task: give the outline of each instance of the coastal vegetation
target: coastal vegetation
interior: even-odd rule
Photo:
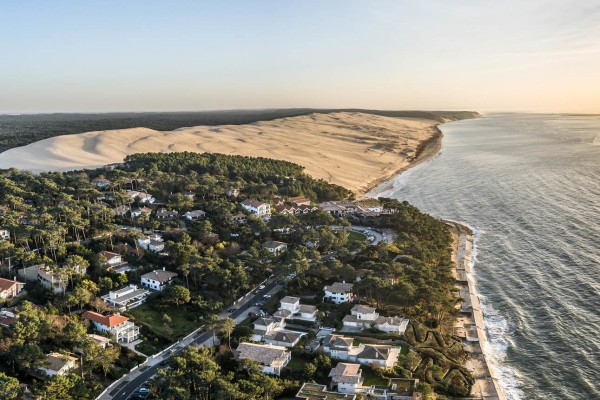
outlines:
[[[337,305],[323,301],[323,287],[334,282],[354,282],[359,302],[375,307],[384,316],[401,316],[411,320],[405,335],[388,334],[372,328],[354,335],[357,342],[381,341],[402,345],[402,356],[393,370],[365,369],[371,380],[385,382],[396,377],[421,379],[421,391],[468,396],[472,379],[462,366],[467,355],[449,329],[457,296],[452,292],[450,236],[445,224],[407,204],[387,199],[377,201],[383,211],[377,215],[334,216],[315,208],[297,215],[277,213],[267,220],[249,214],[240,204],[245,199],[270,203],[304,195],[313,203],[335,200],[351,201],[353,194],[348,190],[308,176],[298,164],[262,158],[193,153],[147,154],[130,155],[122,165],[88,171],[33,175],[15,170],[4,170],[0,176],[0,229],[8,232],[6,240],[0,241],[0,276],[13,279],[18,270],[43,265],[62,285],[60,291],[52,291],[35,280],[27,282],[25,294],[4,303],[18,316],[0,335],[0,379],[11,389],[16,378],[37,398],[90,399],[110,382],[151,355],[202,326],[221,338],[219,347],[204,349],[189,348],[171,359],[153,383],[153,395],[166,399],[293,397],[303,381],[325,382],[332,362],[326,355],[307,354],[302,348],[305,340],[292,353],[293,362],[277,377],[266,376],[254,364],[234,359],[232,349],[252,336],[252,318],[236,326],[232,319],[219,320],[217,315],[269,276],[278,280],[284,288],[262,306],[271,313],[284,295],[294,295],[318,309],[317,316],[326,326],[339,327],[351,304]],[[88,338],[95,328],[82,316],[85,311],[107,313],[112,309],[98,296],[140,281],[143,274],[161,269],[177,274],[172,285],[150,295],[142,306],[121,312],[140,328],[139,354],[119,345],[103,348]],[[49,378],[39,375],[48,353],[76,354],[80,364],[74,372]],[[365,234],[350,233],[350,222],[388,231],[393,239],[370,245]],[[196,219],[158,217],[158,209],[177,210],[180,215],[202,209],[206,216]],[[162,236],[165,249],[155,252],[142,248],[139,241],[151,234]],[[106,266],[111,253],[120,253],[131,268],[121,274]],[[289,247],[283,254],[271,254],[261,245],[267,241],[282,241]],[[314,339],[313,325],[293,320],[293,325]],[[140,193],[153,198],[154,203],[143,203]]]

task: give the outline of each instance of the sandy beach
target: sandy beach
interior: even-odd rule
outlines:
[[[184,128],[166,132],[143,128],[89,132],[80,134],[59,136],[39,141],[29,145],[8,150],[0,154],[0,168],[15,168],[36,173],[47,171],[62,171],[91,168],[122,162],[126,155],[143,152],[170,152],[191,151],[267,157],[295,162],[305,167],[308,174],[345,187],[359,195],[383,181],[437,152],[441,139],[441,134],[437,127],[439,121],[415,118],[395,118],[355,112],[343,112],[328,114],[319,113],[240,125],[201,126]]]
[[[454,334],[463,338],[466,350],[470,353],[470,359],[466,362],[465,366],[472,374],[475,379],[472,391],[472,397],[493,400],[505,400],[507,397],[501,386],[499,386],[495,372],[486,359],[484,351],[487,341],[483,316],[478,297],[474,287],[474,279],[472,274],[473,260],[473,236],[471,230],[466,226],[453,222],[447,222],[453,236],[453,259],[454,265],[453,274],[456,281],[455,286],[465,302],[458,306],[462,315],[454,322]]]

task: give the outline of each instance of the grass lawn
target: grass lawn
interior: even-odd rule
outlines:
[[[148,356],[150,356],[157,353],[168,346],[161,346],[158,344],[153,343],[147,340],[144,340],[143,342],[137,345],[136,346],[136,350]]]
[[[300,357],[292,357],[292,358],[286,367],[293,371],[294,372],[302,372],[304,369],[305,364],[309,361]]]
[[[362,365],[362,375],[364,378],[364,386],[369,386],[373,385],[381,387],[384,387],[388,385],[388,379],[377,376],[372,369]]]
[[[363,234],[358,232],[352,231],[350,231],[349,234],[348,238],[348,242],[363,242],[367,240],[367,237]]]
[[[178,308],[174,305],[164,310],[157,310],[152,307],[151,303],[146,303],[126,312],[131,315],[135,321],[143,322],[153,330],[163,335],[175,338],[185,336],[200,326],[196,313],[188,311],[184,305]],[[171,318],[171,322],[167,326],[163,322],[163,315],[166,314]]]

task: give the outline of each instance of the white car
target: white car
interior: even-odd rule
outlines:
[[[265,285],[261,285],[257,288],[260,290],[264,289],[265,287]]]

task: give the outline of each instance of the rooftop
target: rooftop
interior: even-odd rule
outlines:
[[[286,296],[280,300],[281,303],[285,303],[292,304],[298,303],[300,300],[300,298],[291,296]]]
[[[358,305],[353,306],[351,310],[351,312],[355,313],[368,314],[372,314],[376,312],[376,309],[373,307],[362,305],[356,304]]]
[[[25,284],[14,280],[4,279],[6,278],[0,278],[0,291],[3,291],[11,289],[15,284],[18,284],[23,285]]]
[[[240,359],[249,359],[268,366],[278,359],[282,358],[287,354],[287,349],[281,346],[267,345],[263,345],[243,342],[239,345],[236,351]]]
[[[75,357],[54,352],[55,353],[51,353],[47,356],[46,363],[46,368],[53,371],[59,371],[66,365],[70,362],[78,360]]]
[[[111,328],[121,323],[125,322],[129,320],[128,318],[117,314],[112,314],[108,316],[103,315],[92,311],[85,311],[82,315],[83,318],[88,319],[92,321]]]
[[[159,270],[155,270],[145,274],[140,277],[153,280],[163,283],[168,281],[174,277],[178,275],[177,273],[161,269]]]
[[[348,400],[352,400],[356,399],[356,395],[350,394],[346,394],[335,392],[330,392],[326,390],[328,388],[324,385],[322,385],[311,383],[304,383],[296,395],[296,399],[309,400],[336,400],[340,399]]]
[[[353,287],[353,283],[338,282],[336,282],[329,286],[325,286],[325,290],[330,292],[337,293],[345,293],[352,292]]]

